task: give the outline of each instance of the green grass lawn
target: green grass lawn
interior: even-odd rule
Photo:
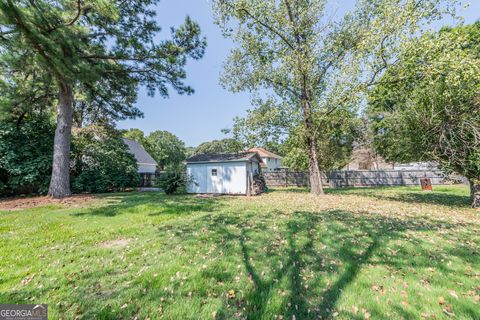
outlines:
[[[423,193],[416,188],[352,189],[331,190],[324,197],[313,197],[302,189],[278,189],[258,197],[217,197],[204,199],[191,196],[166,196],[160,193],[131,193],[105,195],[76,209],[52,206],[15,211],[0,211],[0,303],[48,303],[51,318],[77,319],[245,319],[480,319],[480,212],[470,209],[467,187],[435,187],[432,193]]]

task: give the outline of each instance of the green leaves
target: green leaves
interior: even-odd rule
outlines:
[[[480,22],[469,26],[461,26],[451,29],[444,29],[436,35],[428,34],[420,38],[412,40],[406,47],[398,66],[386,73],[372,92],[369,111],[374,129],[377,133],[375,143],[380,153],[388,159],[396,161],[429,160],[437,161],[446,171],[455,171],[471,179],[480,176],[478,159],[480,152],[480,110],[479,105],[480,79],[480,54],[478,36],[480,32]]]
[[[52,123],[44,118],[38,117],[28,121],[22,126],[18,127],[11,123],[0,122],[0,194],[10,194],[16,192],[38,192],[43,193],[47,191],[51,168],[53,136],[54,131]]]
[[[178,192],[181,193],[185,193],[187,184],[189,183],[190,179],[188,176],[186,176],[184,171],[180,170],[172,170],[167,172],[161,173],[160,177],[157,180],[155,184],[159,187],[168,195],[170,195]]]
[[[395,62],[398,55],[404,48],[408,39],[426,29],[430,23],[450,13],[457,0],[447,1],[436,0],[420,1],[362,0],[356,2],[355,8],[341,17],[332,18],[327,11],[327,0],[303,0],[292,1],[284,0],[215,0],[213,6],[217,22],[226,37],[231,38],[236,44],[225,64],[220,83],[232,92],[245,91],[252,93],[254,109],[245,119],[236,119],[234,132],[259,145],[264,145],[266,141],[284,140],[289,135],[299,135],[292,129],[304,125],[302,136],[323,140],[316,144],[329,145],[332,141],[329,136],[338,119],[333,115],[336,111],[347,114],[348,119],[362,107],[369,87]],[[292,138],[290,148],[303,148],[306,154],[304,140]],[[317,158],[328,158],[331,154],[331,148],[325,148]],[[349,144],[338,138],[339,150]],[[304,123],[313,122],[316,117],[315,129],[310,128]],[[267,102],[255,103],[258,96]],[[263,111],[268,104],[268,112]]]
[[[220,140],[215,140],[202,143],[193,150],[193,154],[212,154],[231,153],[235,153],[240,151],[244,149],[244,145],[236,139],[232,138],[227,138]]]
[[[73,86],[76,93],[81,93],[82,98],[78,103],[86,104],[95,117],[100,114],[108,120],[117,120],[126,117],[134,118],[143,114],[134,106],[137,96],[137,87],[143,84],[151,95],[158,93],[166,98],[170,87],[181,94],[191,94],[194,90],[183,82],[186,77],[184,68],[188,58],[199,59],[203,56],[206,45],[205,39],[201,34],[199,26],[188,17],[179,28],[171,30],[171,39],[162,41],[154,40],[160,29],[151,6],[159,2],[155,0],[129,0],[122,2],[107,0],[65,0],[53,2],[44,0],[32,2],[25,0],[18,1],[4,1],[0,6],[0,34],[2,35],[0,60],[4,68],[3,74],[10,83],[16,83],[17,78],[25,78],[35,72],[36,78],[43,78],[47,86],[53,86],[55,81],[67,81]],[[36,97],[27,96],[29,92],[21,90],[20,97],[30,102]],[[2,86],[2,97],[17,87]],[[50,103],[55,99],[50,97]]]
[[[73,159],[73,170],[72,189],[77,192],[90,192],[94,193],[121,190],[131,187],[135,187],[140,183],[140,178],[137,172],[137,163],[133,155],[129,152],[127,147],[116,131],[105,127],[101,127],[91,126],[91,127],[79,130],[74,137],[72,157]]]
[[[186,157],[186,151],[184,142],[180,140],[177,136],[167,131],[158,130],[149,134],[145,139],[144,147],[157,162],[160,170],[175,168],[177,168]]]

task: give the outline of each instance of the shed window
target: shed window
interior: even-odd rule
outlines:
[[[212,177],[213,176],[217,176],[217,169],[212,169],[211,172]]]

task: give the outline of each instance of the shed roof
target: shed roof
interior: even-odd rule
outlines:
[[[259,157],[257,153],[253,152],[242,152],[240,153],[218,154],[201,154],[195,155],[186,159],[186,163],[196,163],[213,162],[217,163],[222,162],[245,161],[249,161],[253,158],[257,158],[260,163],[262,161]]]
[[[266,150],[266,149],[258,147],[254,147],[256,148],[251,148],[245,151],[248,152],[257,152],[260,156],[261,157],[267,157],[271,158],[282,159],[282,157]]]
[[[142,164],[157,165],[157,163],[149,153],[145,150],[141,144],[136,141],[130,139],[122,138],[123,142],[128,146],[130,153],[132,153],[137,161],[137,163]]]

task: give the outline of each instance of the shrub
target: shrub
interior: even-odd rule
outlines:
[[[176,193],[186,193],[186,187],[189,181],[188,176],[182,171],[170,171],[162,173],[156,180],[156,185],[164,191],[168,195]]]
[[[38,193],[43,194],[47,192],[50,180],[54,134],[55,129],[50,119],[46,117],[32,117],[19,124],[5,121],[0,122],[0,195],[11,195],[25,193]],[[120,190],[130,187],[137,187],[140,181],[135,158],[128,151],[128,147],[124,144],[116,130],[107,127],[91,126],[74,132],[72,144],[71,170],[72,192],[102,192]]]
[[[75,135],[73,143],[73,157],[74,167],[72,171],[72,189],[76,192],[90,192],[94,193],[123,190],[129,187],[137,187],[140,182],[140,177],[137,171],[137,164],[133,155],[129,153],[128,148],[123,142],[115,131],[105,131],[105,128],[96,128],[92,127],[83,130]]]
[[[49,119],[40,117],[36,117],[27,120],[20,124],[5,122],[0,122],[0,194],[5,195],[24,193],[47,193],[51,173],[52,153],[53,147],[54,127]]]

